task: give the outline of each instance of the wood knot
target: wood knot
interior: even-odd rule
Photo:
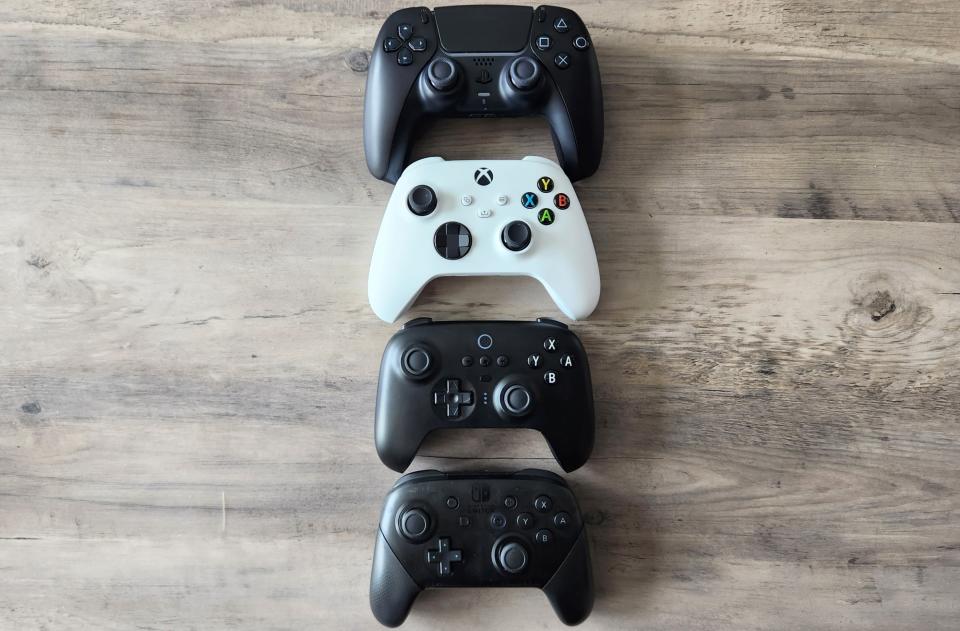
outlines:
[[[42,409],[38,401],[31,401],[23,404],[20,408],[22,412],[33,415],[39,414],[42,410]]]
[[[873,298],[869,303],[866,308],[870,312],[870,316],[873,321],[879,321],[896,310],[896,304],[887,290],[876,291]]]
[[[344,59],[348,67],[353,71],[359,73],[363,73],[367,72],[369,65],[369,55],[366,51],[355,49],[350,51],[345,55]]]

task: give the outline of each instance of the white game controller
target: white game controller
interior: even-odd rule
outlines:
[[[446,161],[438,157],[425,158],[408,166],[400,177],[388,203],[374,249],[368,281],[368,294],[372,310],[384,321],[393,322],[411,305],[428,281],[441,276],[529,276],[539,280],[562,312],[575,321],[590,316],[598,303],[600,291],[599,269],[589,229],[572,185],[559,165],[545,158],[528,156],[520,160]]]

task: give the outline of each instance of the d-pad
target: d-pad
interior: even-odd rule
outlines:
[[[452,571],[452,563],[458,562],[462,562],[462,550],[450,550],[450,538],[438,538],[438,549],[428,550],[426,554],[426,560],[428,564],[437,564],[437,569],[438,575],[442,577],[451,575]]]
[[[434,405],[441,405],[446,404],[446,416],[449,418],[455,418],[460,415],[460,407],[472,405],[474,401],[474,396],[473,392],[465,390],[460,390],[460,381],[457,379],[446,379],[445,391],[438,391],[434,392],[433,401]]]

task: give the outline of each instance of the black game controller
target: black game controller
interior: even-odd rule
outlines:
[[[370,62],[366,87],[364,121],[364,146],[368,167],[375,177],[395,184],[403,169],[418,125],[427,117],[490,117],[541,114],[548,118],[560,164],[572,182],[592,175],[599,166],[604,134],[601,81],[598,64],[586,27],[575,11],[555,6],[528,7],[489,5],[404,9],[390,15],[378,34]]]
[[[377,620],[388,627],[402,624],[420,590],[435,587],[538,587],[544,591],[559,618],[568,625],[578,624],[590,614],[594,599],[592,573],[585,527],[573,494],[561,477],[542,470],[530,469],[511,474],[444,474],[437,471],[424,471],[402,476],[387,495],[380,520],[373,560],[370,589],[370,606]]]
[[[594,444],[594,412],[592,388],[587,356],[578,337],[563,324],[543,317],[534,322],[488,321],[461,321],[437,322],[421,317],[404,325],[388,342],[381,363],[375,420],[375,446],[383,464],[401,473],[409,466],[425,436],[433,430],[452,428],[524,428],[538,430],[544,435],[557,461],[566,472],[579,468],[588,460]]]

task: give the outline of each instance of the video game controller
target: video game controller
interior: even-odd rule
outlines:
[[[430,117],[495,117],[542,114],[548,119],[559,162],[572,182],[589,176],[597,170],[602,152],[604,132],[602,92],[599,68],[586,26],[574,11],[556,6],[531,7],[484,5],[438,7],[432,12],[424,7],[402,9],[390,15],[382,26],[370,58],[364,106],[364,146],[368,167],[374,177],[393,183],[400,177],[419,125]]]
[[[437,587],[537,587],[543,590],[560,620],[569,625],[581,623],[589,614],[595,601],[588,542],[576,499],[562,478],[546,471],[531,469],[511,474],[445,474],[435,471],[421,471],[400,478],[387,495],[381,515],[373,558],[369,600],[375,618],[390,628],[402,624],[420,590]]]
[[[559,465],[566,471],[576,470],[588,460],[594,444],[594,411],[591,379],[587,356],[578,337],[563,324],[543,317],[534,322],[504,321],[457,321],[435,322],[425,317],[406,323],[388,342],[382,358],[375,414],[375,446],[383,464],[401,473],[409,466],[424,438],[434,430],[457,428],[530,428],[542,433]]]
[[[589,229],[572,184],[556,163],[541,157],[527,157],[521,160],[447,161],[436,157],[419,160],[406,169],[390,197],[375,245],[368,280],[368,294],[372,309],[383,321],[394,322],[409,306],[429,281],[440,276],[523,275],[538,279],[561,310],[573,320],[588,317],[598,303],[600,291],[599,269]]]

